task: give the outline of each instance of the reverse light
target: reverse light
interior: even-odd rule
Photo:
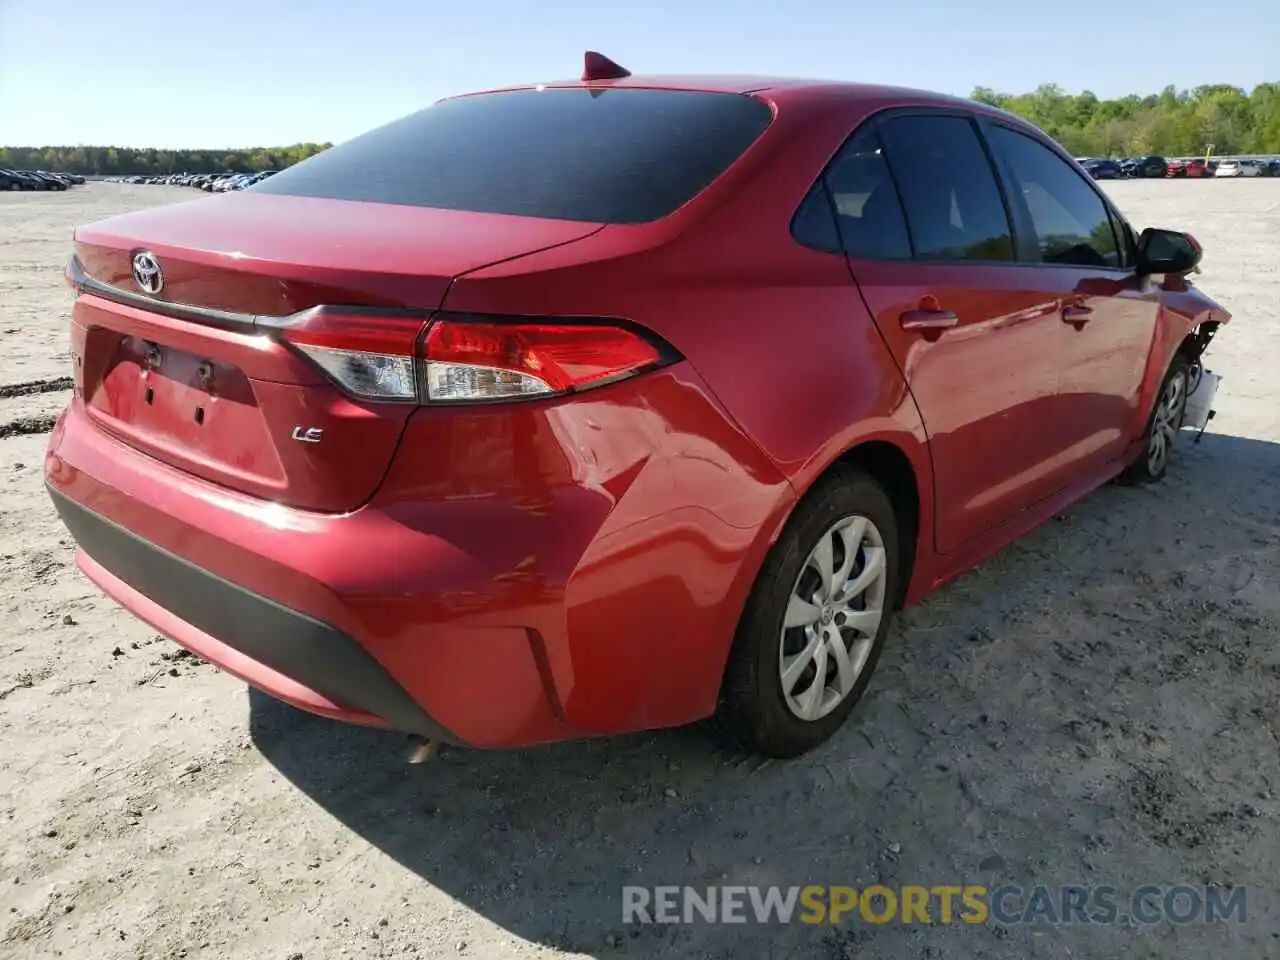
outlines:
[[[412,402],[418,399],[416,368],[416,346],[425,323],[425,317],[339,314],[318,310],[304,314],[278,331],[283,339],[308,358],[350,395],[363,399],[396,402]]]
[[[403,401],[414,401],[417,397],[413,357],[408,357],[315,347],[298,344],[299,348],[346,390],[356,396],[368,399]]]
[[[664,362],[664,353],[655,343],[625,327],[605,322],[493,322],[483,319],[449,318],[435,320],[429,329],[424,346],[425,399],[437,402],[495,400],[555,395],[599,385],[642,372]]]

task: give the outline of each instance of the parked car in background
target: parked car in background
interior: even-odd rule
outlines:
[[[138,175],[129,175],[105,178],[105,182],[150,185],[183,186],[215,193],[240,191],[269,178],[279,172],[277,169],[253,172],[236,172],[202,173],[182,172],[148,176]]]
[[[1164,178],[1168,171],[1168,164],[1163,157],[1153,155],[1144,157],[1127,159],[1122,165],[1122,171],[1125,176],[1137,178]]]
[[[11,170],[6,168],[0,168],[0,189],[15,191],[29,190],[34,189],[34,185],[15,170]]]
[[[57,189],[62,185],[41,176],[34,171],[24,170],[15,170],[10,173],[20,179],[24,185],[22,189],[33,191],[42,191],[47,192]]]
[[[1094,180],[1111,179],[1118,179],[1121,175],[1121,167],[1117,161],[1109,159],[1092,159],[1085,162],[1082,166]]]
[[[28,191],[46,191],[50,189],[49,184],[29,171],[21,170],[11,170],[11,175],[19,179],[22,185],[21,189]]]
[[[1178,160],[1170,161],[1167,165],[1166,176],[1170,178],[1202,178],[1212,175],[1210,168],[1203,159],[1195,158],[1187,160]]]
[[[1243,158],[1230,161],[1222,161],[1214,176],[1222,176],[1224,167],[1231,163],[1235,172],[1231,176],[1248,178],[1260,176],[1261,162],[1250,158]]]
[[[235,184],[234,189],[243,190],[272,176],[277,171],[264,171],[244,177]]]
[[[89,579],[159,631],[266,692],[317,714],[490,749],[683,724],[714,714],[739,745],[772,757],[797,756],[832,736],[868,687],[895,609],[945,583],[1111,478],[1150,483],[1164,476],[1205,347],[1229,314],[1186,279],[1202,255],[1193,237],[1171,230],[1135,231],[1109,198],[1049,136],[1011,114],[954,97],[848,82],[640,78],[589,54],[584,79],[446,99],[229,195],[137,211],[76,230],[70,267],[75,388],[49,439],[44,477]]]
[[[215,192],[224,192],[233,191],[239,188],[241,184],[251,176],[251,174],[243,173],[239,173],[223,179],[215,187]]]
[[[48,182],[37,176],[32,172],[24,170],[13,170],[12,175],[20,179],[22,185],[22,189],[30,191],[49,191],[51,187]]]
[[[35,189],[42,191],[65,191],[69,185],[51,175],[31,170],[25,170],[20,172],[34,181],[36,185]]]
[[[1280,176],[1280,159],[1260,160],[1259,167],[1259,176],[1268,177],[1275,177]]]
[[[74,181],[66,175],[59,173],[40,170],[35,172],[40,176],[47,179],[51,179],[62,185],[64,189],[73,185]]]

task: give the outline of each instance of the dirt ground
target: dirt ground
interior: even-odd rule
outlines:
[[[105,599],[74,568],[72,548],[40,484],[48,422],[65,401],[67,292],[61,278],[74,224],[192,196],[179,188],[93,184],[59,195],[0,194],[0,792],[0,958],[262,958],[586,956],[796,958],[1280,958],[1280,908],[1271,889],[1280,873],[1280,402],[1280,181],[1122,182],[1108,187],[1138,224],[1188,227],[1208,250],[1200,284],[1236,314],[1211,349],[1209,367],[1225,376],[1215,421],[1199,446],[1186,445],[1165,483],[1145,490],[1109,487],[900,618],[869,694],[843,732],[814,755],[785,765],[726,756],[701,728],[499,754],[446,749],[435,764],[406,766],[399,737],[318,720],[278,704],[187,655]],[[1247,923],[1155,927],[946,925],[623,926],[622,884],[899,884],[1110,884],[1124,892],[1145,883],[1247,886]]]

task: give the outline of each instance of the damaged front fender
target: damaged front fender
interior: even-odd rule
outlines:
[[[1176,353],[1181,353],[1193,362],[1200,359],[1221,326],[1232,319],[1230,312],[1183,276],[1167,275],[1162,278],[1152,278],[1148,281],[1160,304],[1155,334],[1148,360],[1142,391],[1143,424],[1149,415],[1166,373]]]

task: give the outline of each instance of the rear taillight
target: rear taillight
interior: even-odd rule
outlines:
[[[425,323],[425,317],[342,313],[317,310],[302,315],[278,331],[282,337],[319,367],[344,390],[357,398],[383,401],[412,402],[418,399],[416,368],[416,347]]]
[[[657,338],[609,320],[512,320],[438,313],[428,326],[423,316],[339,313],[321,307],[277,329],[281,337],[309,359],[352,396],[371,400],[436,403],[497,401],[552,396],[585,390],[644,372],[677,359],[673,350]]]
[[[487,319],[447,318],[434,321],[425,340],[425,397],[430,401],[479,401],[560,394],[599,385],[652,368],[663,361],[663,352],[653,341],[619,325],[600,322],[566,323],[494,322]]]

